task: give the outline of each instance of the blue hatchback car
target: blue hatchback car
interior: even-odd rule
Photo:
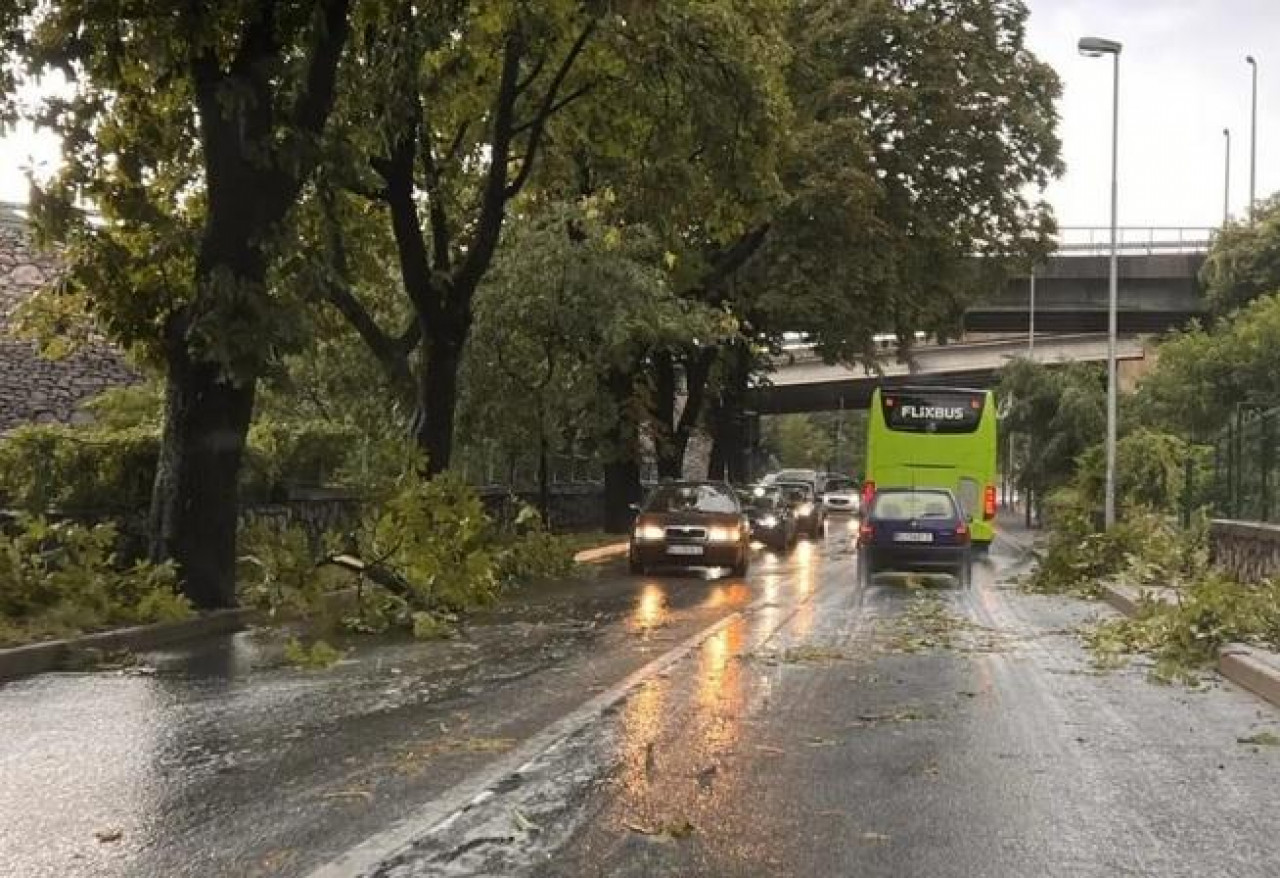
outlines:
[[[859,579],[864,584],[869,584],[875,575],[882,572],[927,572],[952,574],[962,587],[971,583],[971,536],[966,517],[954,495],[948,489],[919,487],[901,488],[878,488],[863,518],[859,534]]]

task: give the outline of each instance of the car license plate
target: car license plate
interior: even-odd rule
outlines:
[[[899,532],[894,534],[894,541],[899,542],[924,543],[932,543],[934,534],[926,532]]]
[[[703,546],[691,545],[672,545],[667,547],[667,552],[670,555],[685,556],[701,556],[704,551]]]

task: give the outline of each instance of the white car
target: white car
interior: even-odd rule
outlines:
[[[828,514],[845,514],[852,515],[859,514],[861,505],[861,496],[857,485],[852,480],[842,478],[828,480],[822,493],[822,502]]]

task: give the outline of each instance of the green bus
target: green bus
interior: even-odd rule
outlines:
[[[872,394],[868,422],[863,508],[868,508],[877,487],[942,487],[952,491],[971,521],[972,542],[978,549],[988,548],[995,535],[997,456],[997,413],[992,392],[988,390],[927,386],[877,387]]]

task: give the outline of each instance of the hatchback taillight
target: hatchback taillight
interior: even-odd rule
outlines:
[[[874,539],[875,533],[873,525],[869,523],[862,523],[859,529],[859,534],[861,542],[869,542]]]
[[[967,542],[970,536],[969,530],[967,526],[964,522],[961,522],[956,525],[955,533],[957,537],[961,538],[962,542]]]

